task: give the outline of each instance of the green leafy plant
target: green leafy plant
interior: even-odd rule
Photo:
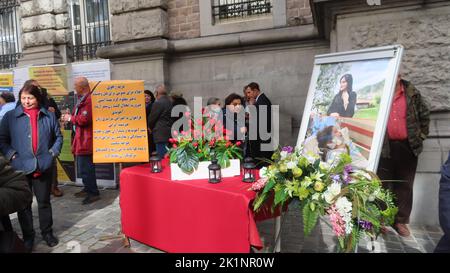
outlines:
[[[224,128],[220,120],[210,116],[206,116],[196,121],[189,119],[189,131],[173,132],[173,137],[168,141],[173,145],[169,150],[170,163],[176,163],[183,172],[190,174],[198,168],[199,162],[204,161],[210,161],[213,154],[217,159],[219,165],[223,168],[230,167],[230,159],[242,159],[242,149],[240,148],[241,142],[232,143],[229,139],[230,132]],[[184,114],[190,117],[189,113]]]
[[[282,207],[286,203],[295,199],[299,201],[299,205],[302,212],[305,236],[309,235],[317,224],[319,217],[324,216],[330,221],[333,231],[338,239],[338,251],[345,252],[353,251],[362,235],[365,234],[374,239],[378,236],[383,225],[389,225],[393,223],[397,210],[393,202],[392,194],[383,188],[379,179],[374,172],[353,168],[351,158],[348,154],[344,153],[334,162],[322,162],[317,154],[303,153],[302,148],[285,147],[274,153],[270,166],[261,170],[261,178],[252,185],[251,189],[257,192],[252,208],[257,211],[266,204],[272,204],[272,210]],[[270,200],[270,196],[274,196],[274,201]]]

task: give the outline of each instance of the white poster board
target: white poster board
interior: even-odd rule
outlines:
[[[25,66],[27,67],[18,67],[13,69],[13,84],[14,82],[13,91],[14,95],[16,99],[17,102],[18,100],[18,95],[20,90],[25,82],[26,81],[29,79],[29,66]]]
[[[309,89],[297,142],[297,146],[303,145],[304,150],[321,155],[323,161],[331,162],[339,153],[338,149],[345,150],[340,143],[344,143],[349,150],[354,166],[376,172],[384,138],[399,69],[403,52],[403,47],[399,45],[320,55],[316,56]]]

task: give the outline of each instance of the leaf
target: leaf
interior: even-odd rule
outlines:
[[[275,207],[280,203],[284,202],[288,196],[287,192],[283,188],[275,192],[274,207]]]
[[[264,188],[263,193],[264,194],[270,191],[275,185],[276,184],[274,179],[270,179],[267,183]]]
[[[306,203],[303,207],[303,218],[304,232],[305,236],[308,236],[312,231],[316,225],[319,215],[319,210],[314,210],[313,212],[310,208],[310,207],[309,203]]]
[[[172,163],[176,163],[177,161],[177,155],[176,150],[173,150],[170,154],[170,162]]]
[[[254,211],[258,211],[258,210],[262,204],[263,204],[267,197],[267,193],[264,193],[264,192],[260,194],[258,193],[253,203],[253,205]]]
[[[186,146],[183,148],[181,148],[177,150],[177,163],[181,170],[186,173],[191,174],[194,170],[198,168],[199,160],[199,159],[196,155],[196,151],[190,146]]]

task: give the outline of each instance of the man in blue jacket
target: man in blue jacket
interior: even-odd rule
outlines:
[[[435,253],[450,253],[450,151],[448,157],[448,158],[444,165],[442,166],[441,170],[441,174],[439,194],[439,216],[440,224],[444,234],[435,249]]]

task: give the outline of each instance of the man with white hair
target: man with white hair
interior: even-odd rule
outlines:
[[[93,162],[93,130],[92,113],[91,90],[87,78],[83,77],[75,78],[74,87],[78,97],[78,102],[74,108],[72,115],[66,114],[61,118],[66,122],[71,122],[73,125],[72,152],[76,157],[77,168],[81,176],[84,187],[80,192],[75,193],[75,197],[84,197],[82,204],[84,205],[92,203],[100,199],[96,178],[95,169]]]

